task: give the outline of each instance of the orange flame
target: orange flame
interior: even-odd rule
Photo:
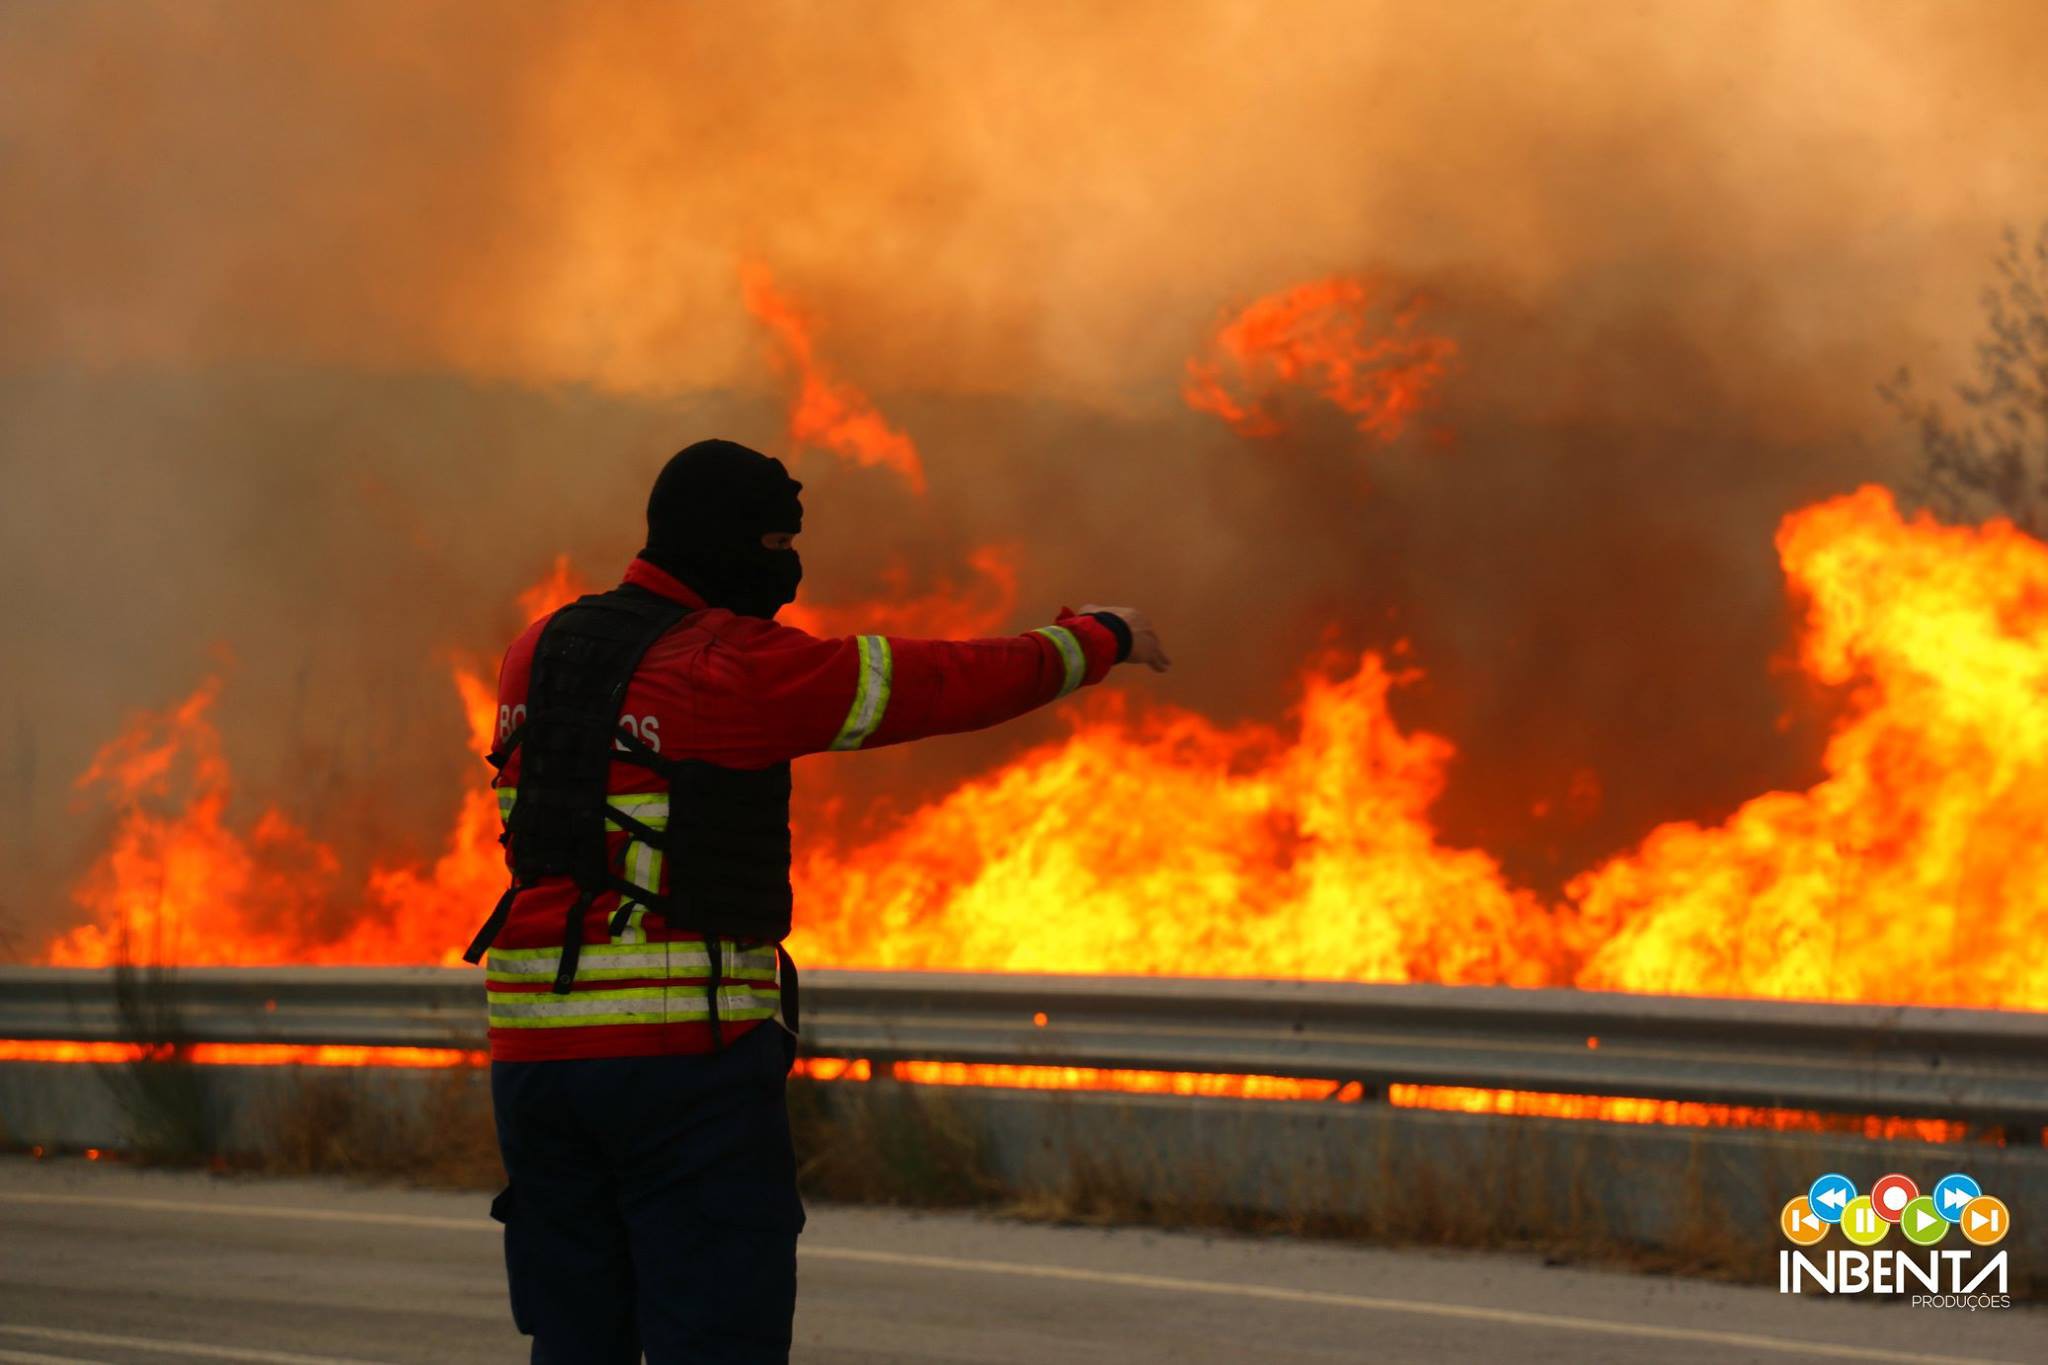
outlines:
[[[529,623],[548,615],[593,590],[593,586],[573,564],[567,554],[558,554],[545,576],[518,595],[517,602],[521,619]],[[480,753],[489,752],[490,732],[488,725],[482,733]],[[473,727],[473,748],[478,737]]]
[[[479,1049],[435,1048],[405,1046],[201,1043],[173,1047],[120,1042],[55,1041],[0,1039],[0,1062],[123,1064],[172,1059],[205,1066],[243,1066],[384,1067],[404,1069],[446,1069],[481,1066],[488,1062],[488,1052]]]
[[[207,678],[192,695],[167,711],[141,713],[97,753],[76,786],[106,792],[117,814],[110,845],[75,894],[92,919],[53,943],[47,958],[53,965],[97,965],[136,958],[194,964],[292,960],[318,931],[320,915],[339,867],[335,855],[274,808],[263,811],[244,834],[230,827],[225,818],[234,783],[210,713],[222,690],[220,677]],[[188,793],[177,810],[164,815],[152,808],[182,776]]]
[[[1717,829],[1676,822],[1655,830],[1640,849],[1581,876],[1570,885],[1585,961],[1578,984],[1611,989],[2048,1009],[2048,817],[2048,548],[2000,520],[1978,527],[1942,527],[1925,515],[1903,520],[1887,491],[1870,486],[1786,517],[1776,541],[1786,573],[1809,607],[1801,662],[1817,680],[1850,689],[1850,706],[1824,753],[1826,776],[1810,790],[1759,795]]]
[[[1696,1127],[1759,1127],[1772,1130],[1851,1133],[1873,1139],[1949,1143],[1983,1139],[2006,1146],[2009,1134],[1995,1130],[1981,1134],[1954,1121],[1823,1113],[1798,1109],[1396,1083],[1386,1087],[1385,1102],[1398,1108]],[[1247,1100],[1360,1103],[1367,1095],[1359,1081],[1023,1064],[905,1060],[889,1063],[888,1078],[903,1084],[1169,1095]],[[380,1067],[402,1069],[478,1068],[488,1063],[488,1052],[476,1049],[331,1045],[199,1044],[175,1048],[129,1043],[0,1039],[0,1062],[119,1065],[173,1059],[204,1066]],[[818,1082],[868,1082],[875,1070],[867,1058],[801,1057],[792,1064],[791,1077]]]
[[[804,908],[792,948],[818,965],[1577,985],[1639,991],[2048,1008],[2048,961],[2033,950],[2048,927],[2048,724],[2048,548],[2002,523],[1962,529],[1902,518],[1882,490],[1867,489],[1788,516],[1778,542],[1789,578],[1809,602],[1804,664],[1821,681],[1852,688],[1816,787],[1756,797],[1722,826],[1664,825],[1637,850],[1575,878],[1559,907],[1507,883],[1489,854],[1443,845],[1428,819],[1453,747],[1394,725],[1385,703],[1398,679],[1376,655],[1308,672],[1292,727],[1224,726],[1167,706],[1133,716],[1113,693],[1074,710],[1072,732],[946,794],[865,843],[815,841],[795,870]],[[481,785],[465,798],[443,854],[430,866],[379,866],[356,898],[338,897],[336,855],[274,809],[238,829],[226,818],[233,783],[210,716],[223,684],[212,677],[176,707],[136,718],[96,756],[79,785],[106,794],[117,812],[113,839],[76,894],[89,919],[49,947],[49,962],[448,962],[503,882],[496,807]],[[495,696],[482,671],[463,664],[455,676],[478,753],[494,731]],[[534,613],[576,594],[572,573],[562,563],[523,605]],[[980,563],[1004,594],[983,605],[1008,611],[1005,561]]]
[[[1126,1093],[1268,1100],[1325,1100],[1338,1096],[1343,1088],[1336,1081],[1243,1074],[1192,1073],[1025,1064],[940,1062],[907,1060],[891,1063],[891,1078],[911,1084],[1053,1090],[1104,1090]],[[1359,1089],[1355,1084],[1350,1087],[1354,1099]]]
[[[775,356],[778,368],[797,382],[790,418],[791,443],[827,450],[865,466],[889,468],[902,476],[916,494],[925,492],[925,476],[917,450],[907,435],[889,424],[861,391],[831,375],[816,357],[809,323],[791,300],[779,291],[769,270],[759,263],[746,263],[740,271],[746,309],[769,330],[777,345]]]
[[[325,962],[437,962],[451,967],[460,961],[462,924],[478,920],[504,889],[506,874],[500,835],[501,819],[495,791],[480,782],[466,792],[444,851],[431,867],[381,866],[372,871],[368,888],[369,912],[356,918],[351,934],[323,950]],[[453,679],[466,716],[471,750],[481,759],[493,751],[499,720],[494,671],[457,662]],[[526,621],[537,620],[590,591],[590,586],[565,555],[558,556],[546,576],[518,596],[519,610]]]
[[[1457,355],[1455,342],[1419,331],[1419,300],[1388,310],[1382,300],[1383,287],[1366,280],[1338,277],[1297,286],[1262,298],[1219,326],[1205,355],[1189,360],[1183,393],[1191,408],[1214,413],[1244,437],[1270,437],[1286,429],[1277,402],[1283,389],[1305,386],[1353,417],[1360,432],[1386,442],[1398,437],[1408,419],[1423,407]]]
[[[1875,1139],[1944,1143],[1962,1141],[1972,1136],[1970,1126],[1955,1121],[1823,1113],[1777,1107],[1745,1106],[1626,1097],[1479,1089],[1459,1087],[1394,1084],[1388,1087],[1387,1102],[1395,1107],[1693,1127],[1758,1127],[1779,1131],[1844,1132]]]
[[[210,714],[223,682],[212,676],[187,699],[163,713],[141,713],[97,755],[78,785],[111,789],[119,817],[113,842],[75,894],[91,919],[53,942],[46,958],[53,965],[95,966],[134,961],[201,965],[267,963],[458,963],[463,924],[478,920],[502,889],[505,876],[496,795],[480,782],[464,795],[442,855],[426,867],[380,863],[355,897],[337,895],[338,857],[275,810],[264,811],[243,835],[224,822],[233,784]],[[491,752],[497,721],[496,689],[486,668],[458,660],[452,672],[475,755]],[[560,556],[544,578],[519,595],[519,609],[529,620],[544,615],[588,589],[565,555]],[[182,803],[166,815],[152,807],[170,796],[181,770],[188,770]],[[339,935],[327,931],[337,921],[347,926]]]
[[[1100,699],[1067,741],[1037,750],[919,810],[895,833],[855,850],[813,849],[797,870],[801,916],[792,951],[821,965],[991,970],[1545,983],[1555,978],[1552,920],[1533,896],[1506,888],[1490,856],[1440,845],[1425,818],[1453,748],[1434,735],[1402,735],[1384,708],[1394,677],[1369,653],[1347,678],[1311,674],[1292,738],[1262,725],[1223,730],[1200,716],[1165,707],[1132,722],[1113,697]]]
[[[1756,797],[1721,826],[1662,825],[1638,849],[1574,878],[1559,906],[1509,884],[1487,852],[1444,845],[1428,817],[1455,750],[1441,737],[1398,729],[1386,706],[1399,675],[1374,653],[1308,667],[1290,724],[1224,726],[1170,706],[1132,715],[1119,695],[1097,695],[1071,713],[1072,733],[959,787],[863,842],[813,841],[795,872],[802,909],[792,951],[818,965],[1487,983],[2048,1009],[2048,896],[2048,548],[2000,522],[1969,529],[1901,518],[1887,493],[1869,488],[1787,516],[1777,546],[1791,585],[1806,601],[1805,669],[1850,697],[1815,788]],[[50,945],[51,963],[450,962],[505,882],[495,797],[479,783],[462,801],[443,851],[430,865],[377,864],[354,896],[339,895],[337,856],[273,808],[237,829],[227,819],[234,786],[211,716],[223,681],[213,676],[175,707],[134,717],[78,780],[114,807],[114,836],[76,893],[88,920]],[[1453,342],[1421,333],[1416,303],[1388,311],[1375,284],[1332,278],[1263,298],[1220,326],[1207,355],[1189,362],[1185,398],[1250,437],[1279,433],[1283,390],[1307,387],[1388,442],[1424,407],[1457,355]],[[925,484],[915,446],[817,361],[807,324],[762,267],[745,267],[742,286],[795,382],[790,438]],[[1813,1129],[1951,1142],[1967,1135],[1957,1124],[1632,1099],[1396,1084],[1385,1098],[1398,1106],[1645,1122]],[[1016,605],[1013,554],[991,546],[970,556],[965,584],[947,576],[916,594],[906,565],[890,565],[880,601],[793,607],[786,618],[812,631],[971,635],[996,629]],[[1359,1101],[1358,1082],[906,1060],[886,1073],[901,1082]],[[478,1066],[483,1055],[459,1050],[204,1045],[178,1054],[200,1064]],[[457,659],[453,677],[476,754],[488,753],[499,720],[488,668]],[[0,1041],[0,1060],[132,1061],[155,1055],[137,1045]],[[518,603],[532,620],[586,590],[565,556]],[[814,1058],[798,1069],[816,1079],[868,1080],[868,1060]],[[1599,802],[1600,775],[1582,769],[1561,801],[1567,811]]]
[[[779,613],[777,620],[823,637],[867,632],[920,637],[973,637],[994,633],[1009,617],[1016,604],[1018,575],[1013,551],[992,545],[974,550],[967,560],[975,578],[963,587],[947,575],[923,593],[912,593],[910,568],[899,559],[886,567],[881,576],[888,590],[883,597],[850,604],[818,604],[800,600]]]

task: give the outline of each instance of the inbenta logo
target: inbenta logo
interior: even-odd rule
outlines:
[[[1780,1293],[1912,1293],[1915,1305],[1949,1307],[2009,1307],[2007,1251],[1988,1251],[2004,1240],[2010,1229],[2010,1212],[1999,1198],[1984,1193],[1975,1178],[1959,1172],[1944,1176],[1924,1195],[1910,1177],[1896,1173],[1882,1176],[1863,1194],[1848,1177],[1830,1172],[1815,1180],[1807,1193],[1789,1199],[1780,1212],[1780,1230],[1793,1247],[1779,1250]],[[1820,1247],[1837,1230],[1849,1248]],[[1909,1246],[1882,1246],[1895,1229]],[[1940,1247],[1953,1230],[1967,1246]]]

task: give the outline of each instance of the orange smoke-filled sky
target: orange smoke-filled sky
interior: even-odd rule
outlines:
[[[976,552],[1000,544],[1017,580],[1016,628],[1082,597],[1141,600],[1179,641],[1171,698],[1228,721],[1277,715],[1312,649],[1411,640],[1423,678],[1394,707],[1459,746],[1440,813],[1451,841],[1494,849],[1515,875],[1547,888],[1669,818],[1719,819],[1757,791],[1813,780],[1827,709],[1772,672],[1790,637],[1772,530],[1797,505],[1908,468],[1911,450],[1871,388],[1901,362],[1940,378],[1960,371],[2000,227],[2048,215],[2048,9],[2012,4],[456,4],[81,3],[0,7],[0,481],[0,854],[0,923],[28,941],[72,915],[66,890],[105,824],[70,785],[129,710],[182,697],[230,651],[218,716],[241,783],[360,859],[372,848],[430,854],[471,771],[446,651],[492,651],[515,625],[512,598],[564,550],[601,578],[632,552],[645,481],[668,450],[711,430],[787,452],[786,380],[742,293],[742,263],[760,261],[816,324],[818,352],[917,445],[930,489],[808,453],[808,600],[975,581]],[[1250,442],[1181,402],[1187,362],[1248,301],[1313,280],[1365,273],[1420,291],[1460,357],[1435,419],[1450,440],[1375,451],[1350,423],[1307,413],[1286,438]],[[914,799],[1048,728],[876,760],[852,781]]]
[[[1873,324],[1949,334],[1995,224],[2036,215],[2048,94],[2037,76],[2048,13],[2014,4],[1121,4],[621,5],[91,3],[11,7],[0,19],[0,126],[5,126],[4,353],[15,363],[190,365],[280,356],[666,392],[758,382],[758,363],[732,275],[736,255],[758,253],[855,331],[863,371],[880,388],[1017,390],[1096,399],[1154,391],[1222,300],[1368,261],[1415,275],[1462,274],[1533,299],[1589,274],[1690,302],[1706,292],[1793,340],[1840,344]]]

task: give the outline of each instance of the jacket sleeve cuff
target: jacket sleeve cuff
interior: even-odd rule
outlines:
[[[1117,646],[1116,662],[1120,663],[1128,660],[1133,644],[1132,633],[1127,623],[1113,612],[1087,612],[1087,616],[1099,622],[1109,630],[1115,638]]]
[[[1100,682],[1121,659],[1124,647],[1122,638],[1095,613],[1081,615],[1063,607],[1057,615],[1055,624],[1065,628],[1080,645],[1086,660],[1082,677],[1073,680],[1074,684]]]

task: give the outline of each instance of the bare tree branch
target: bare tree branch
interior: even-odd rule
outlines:
[[[1941,515],[1959,521],[2004,514],[2029,534],[2040,535],[2048,528],[2048,222],[2043,223],[2030,247],[2009,227],[1995,265],[1995,281],[1981,295],[1986,327],[1975,348],[1975,382],[1956,386],[1961,413],[1916,392],[1909,371],[1902,369],[1877,390],[1919,437],[1923,457],[1912,491]]]

